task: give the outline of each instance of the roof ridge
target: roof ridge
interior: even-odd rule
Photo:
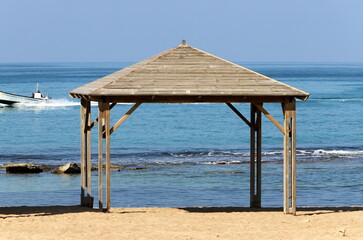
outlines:
[[[240,65],[227,60],[209,53],[194,47],[193,47],[189,45],[188,46],[195,50],[199,51],[205,54],[223,61],[227,63],[231,64],[235,66],[243,69],[247,71],[258,75],[269,79],[280,84],[302,93],[308,95],[304,100],[308,100],[307,99],[310,94],[306,92],[296,88],[284,83],[269,77],[254,71],[244,67]]]
[[[106,87],[128,75],[146,66],[164,56],[174,50],[180,47],[184,47],[189,45],[183,44],[181,44],[177,46],[173,48],[172,48],[154,56],[144,60],[142,61],[145,61],[149,59],[151,59],[151,60],[141,66],[138,67],[113,80],[105,85],[98,88],[91,92],[90,94],[92,94],[96,92],[101,89]],[[139,63],[134,64],[135,65]],[[129,66],[130,67],[134,65]]]

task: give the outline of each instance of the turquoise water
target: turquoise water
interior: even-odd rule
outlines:
[[[134,113],[112,136],[112,163],[126,166],[125,170],[112,173],[112,207],[128,207],[157,206],[161,207],[202,206],[249,206],[249,149],[249,129],[225,104],[143,104]],[[246,67],[310,93],[310,98],[307,102],[297,101],[297,114],[298,206],[321,206],[362,205],[363,189],[363,140],[363,64],[271,64],[265,63],[257,64],[241,63]],[[11,163],[35,163],[53,167],[70,162],[79,162],[79,102],[68,97],[66,92],[131,64],[129,63],[56,63],[0,64],[0,90],[29,96],[38,82],[41,89],[53,97],[52,101],[36,105],[20,105],[13,107],[0,106],[0,165]],[[0,206],[40,205],[79,205],[80,180],[78,175],[67,176],[53,175],[48,172],[32,175],[9,175],[0,169]],[[263,126],[263,161],[262,206],[282,206],[282,133],[264,117]],[[117,121],[132,105],[120,104],[111,111],[113,122]],[[282,123],[282,117],[280,104],[265,104],[266,109]],[[249,117],[249,104],[234,104],[243,113]],[[145,171],[126,170],[132,167],[143,167],[151,170]],[[93,134],[93,150],[96,150],[97,135]],[[97,173],[94,172],[93,186],[97,186]],[[92,109],[95,119],[97,108],[96,104]],[[93,196],[98,197],[95,188]],[[96,155],[92,158],[96,164]]]

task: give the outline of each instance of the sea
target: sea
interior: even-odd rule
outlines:
[[[112,164],[125,166],[121,171],[111,171],[111,207],[185,207],[208,206],[224,207],[228,206],[249,207],[249,128],[226,104],[142,104],[111,137]],[[238,63],[243,66],[310,93],[308,101],[297,101],[297,206],[363,206],[363,63]],[[47,102],[36,104],[19,104],[11,107],[0,105],[0,166],[12,163],[30,163],[48,166],[52,168],[71,162],[80,163],[80,137],[79,100],[68,97],[69,91],[132,64],[132,62],[104,63],[0,63],[0,91],[30,96],[38,83],[41,91],[53,98]],[[8,174],[3,167],[0,171],[0,206],[27,206],[80,205],[80,175],[58,175],[47,172],[35,174]],[[282,134],[267,118],[263,116],[262,199],[262,207],[281,207],[283,203],[283,156],[282,152],[283,142]],[[112,123],[116,122],[132,105],[119,103],[111,112]],[[282,110],[280,104],[264,104],[265,108],[282,124]],[[92,163],[97,164],[97,131],[92,134]],[[97,200],[97,171],[92,171],[92,194]],[[249,103],[233,105],[249,118]],[[97,103],[92,105],[92,120],[97,117]]]

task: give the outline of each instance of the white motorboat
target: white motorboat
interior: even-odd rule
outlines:
[[[38,87],[38,84],[35,92],[33,92],[31,97],[20,95],[0,91],[0,103],[10,105],[18,103],[33,103],[46,101],[48,100],[48,96],[43,96]]]

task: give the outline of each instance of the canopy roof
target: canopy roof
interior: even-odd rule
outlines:
[[[70,96],[74,98],[81,98],[93,101],[99,101],[105,98],[112,102],[228,102],[249,102],[253,101],[272,102],[279,102],[288,97],[295,97],[305,101],[310,95],[305,92],[255,72],[233,63],[210,54],[188,45],[184,41],[181,45],[118,71],[73,90],[69,92]]]

